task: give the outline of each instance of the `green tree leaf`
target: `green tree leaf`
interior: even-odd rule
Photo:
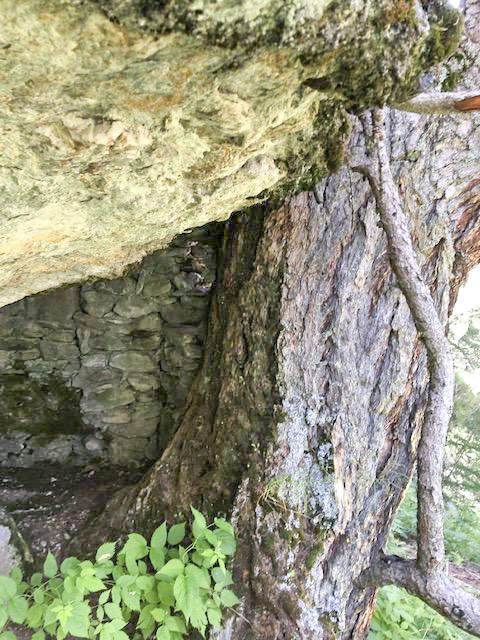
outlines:
[[[184,565],[182,561],[178,559],[173,559],[168,561],[160,570],[156,575],[160,577],[164,577],[175,578],[184,572]]]
[[[7,600],[13,597],[17,592],[17,583],[11,577],[0,575],[0,600],[3,601]]]
[[[96,553],[96,563],[100,563],[110,559],[114,555],[116,543],[114,542],[108,542],[101,545],[98,549]]]
[[[87,602],[78,602],[74,603],[72,612],[67,622],[67,630],[70,634],[79,638],[89,638],[89,632],[91,609]]]
[[[170,545],[174,546],[179,544],[184,539],[185,535],[185,522],[173,525],[168,532],[167,540]]]
[[[112,620],[116,618],[122,618],[123,620],[123,616],[121,608],[118,603],[106,603],[104,607],[105,612],[109,617]]]
[[[25,597],[17,595],[8,602],[6,608],[7,614],[11,621],[18,624],[22,624],[25,620],[27,613],[29,607],[28,602]]]
[[[149,556],[153,567],[157,570],[161,569],[165,563],[165,547],[154,547],[152,546],[150,550]]]
[[[183,619],[177,616],[172,616],[170,615],[165,618],[164,624],[170,631],[174,631],[182,633],[186,633],[187,629],[185,623]]]
[[[156,634],[156,640],[171,640],[171,636],[170,632],[167,627],[163,626],[157,629]]]
[[[5,608],[0,608],[0,629],[2,629],[6,622],[7,622],[8,618]]]
[[[167,526],[165,520],[160,526],[156,528],[151,537],[150,546],[153,548],[164,548],[167,540]]]
[[[208,607],[207,610],[207,617],[209,622],[215,630],[220,629],[221,625],[222,615],[221,610],[217,607]]]
[[[44,631],[43,630],[39,630],[33,634],[31,638],[31,640],[45,640],[46,636]]]
[[[162,624],[164,620],[167,615],[167,611],[165,609],[158,607],[151,609],[151,615],[156,622],[162,622]]]
[[[80,561],[75,557],[72,556],[65,558],[62,562],[60,566],[60,572],[65,576],[70,576],[75,577],[80,574]]]
[[[188,624],[190,620],[195,627],[195,622],[201,619],[201,615],[204,610],[203,604],[200,595],[198,586],[194,581],[190,580],[184,575],[180,575],[176,578],[173,589],[176,603],[176,608],[182,612]]]
[[[15,635],[13,632],[9,631],[2,631],[4,632],[0,632],[0,640],[17,640]]]
[[[157,587],[158,596],[159,602],[163,605],[168,608],[175,606],[175,598],[173,592],[173,584],[164,582],[158,582]]]
[[[83,583],[88,591],[93,592],[104,590],[106,587],[102,580],[94,576],[88,576],[83,579]]]
[[[57,562],[53,554],[49,551],[45,560],[43,564],[43,572],[48,578],[52,578],[56,575],[58,568]]]
[[[100,594],[99,599],[99,601],[98,601],[100,605],[104,605],[108,600],[110,596],[112,590],[108,589],[106,590]]]
[[[190,563],[185,568],[185,574],[189,580],[195,582],[197,586],[204,589],[209,590],[211,585],[211,581],[210,576],[207,570],[200,568],[195,565]]]
[[[220,597],[222,605],[229,607],[236,606],[240,601],[233,591],[225,589],[220,592]]]
[[[23,575],[21,568],[17,566],[10,571],[9,577],[10,577],[18,584],[22,583]]]

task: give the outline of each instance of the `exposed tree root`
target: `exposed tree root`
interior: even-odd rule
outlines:
[[[446,437],[453,406],[454,380],[453,360],[443,326],[428,287],[421,276],[401,200],[391,172],[386,146],[382,110],[373,112],[373,136],[376,170],[366,166],[354,167],[368,179],[375,197],[379,216],[387,237],[391,266],[396,275],[398,285],[405,297],[420,337],[426,347],[430,373],[429,396],[418,449],[418,480],[417,557],[415,561],[382,555],[362,577],[362,582],[379,586],[392,583],[403,587],[413,594],[418,596],[461,628],[480,637],[480,599],[471,596],[449,578],[446,572],[443,527],[444,508],[442,490],[442,478]]]

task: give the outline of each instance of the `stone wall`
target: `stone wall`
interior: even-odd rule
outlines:
[[[168,248],[150,255],[121,279],[97,281],[80,286],[71,286],[28,298],[0,310],[0,465],[29,467],[39,461],[81,464],[97,459],[122,464],[156,457],[178,424],[189,388],[201,361],[210,293],[215,277],[216,247],[219,225],[211,226],[177,237]]]

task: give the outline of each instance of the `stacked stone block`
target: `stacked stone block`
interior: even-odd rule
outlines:
[[[201,362],[210,294],[215,277],[216,239],[210,228],[179,236],[168,248],[151,255],[120,279],[99,281],[81,286],[72,286],[23,300],[0,311],[0,385],[3,397],[0,401],[0,464],[26,466],[42,460],[83,464],[91,460],[101,460],[123,464],[157,457],[180,421],[188,391]]]

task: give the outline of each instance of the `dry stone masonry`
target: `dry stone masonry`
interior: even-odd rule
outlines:
[[[154,253],[120,279],[98,281],[88,284],[68,287],[28,298],[0,310],[0,416],[0,465],[25,467],[41,462],[84,464],[96,460],[122,464],[156,457],[178,424],[189,388],[201,361],[210,291],[215,279],[216,233],[221,225],[211,226],[177,237],[168,248]]]

